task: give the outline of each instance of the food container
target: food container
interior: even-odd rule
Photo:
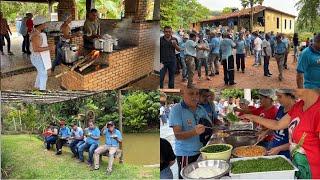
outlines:
[[[200,151],[203,159],[210,160],[223,160],[228,161],[230,159],[233,146],[229,144],[212,144],[201,148]],[[207,147],[211,146],[215,146],[217,145],[224,145],[229,147],[229,149],[225,151],[222,152],[212,153],[203,152],[203,150]]]
[[[216,175],[209,178],[207,179],[214,179],[222,177],[229,172],[230,168],[230,166],[226,161],[222,160],[204,160],[200,161],[194,162],[186,166],[182,169],[180,173],[183,178],[186,179],[194,179],[189,176],[191,172],[198,168],[203,167],[210,167],[214,168],[221,169],[221,173]],[[198,179],[205,179],[203,178],[195,178]]]
[[[94,42],[94,48],[98,50],[102,50],[103,49],[105,40],[103,39],[99,39],[97,38],[93,40]]]
[[[114,46],[118,46],[118,39],[116,38],[113,39],[113,44]]]
[[[78,49],[79,49],[77,45],[73,44],[69,44],[71,45],[66,45],[62,47],[62,48],[64,55],[64,62],[70,64],[68,63],[72,63],[78,60]]]
[[[109,53],[113,52],[113,41],[110,39],[108,39],[104,41],[103,47],[102,51],[105,52],[109,52]]]
[[[232,150],[232,155],[235,157],[239,158],[246,157],[250,157],[248,156],[246,156],[240,155],[235,153],[236,151],[242,148],[246,148],[251,146],[239,146],[241,147],[238,147]],[[255,145],[257,146],[252,146],[254,148],[260,148],[261,150],[262,151],[263,151],[261,154],[253,156],[250,156],[251,158],[252,157],[263,156],[267,154],[267,151],[264,147],[260,146],[259,146]]]
[[[299,169],[295,167],[290,160],[288,160],[285,156],[281,155],[275,155],[273,156],[265,156],[255,157],[235,158],[231,159],[230,162],[230,163],[232,167],[232,163],[238,161],[242,160],[259,159],[257,158],[273,159],[279,157],[283,158],[288,161],[291,166],[295,169],[292,170],[278,171],[258,172],[247,173],[237,174],[233,174],[231,171],[231,167],[230,170],[229,176],[233,179],[295,179],[295,172]]]
[[[255,134],[258,132],[251,130],[233,130],[231,131],[226,131],[224,132],[229,133],[229,136],[224,138],[223,138],[225,143],[230,144],[234,147],[244,146],[251,145],[255,144],[257,142],[258,138],[259,137]]]

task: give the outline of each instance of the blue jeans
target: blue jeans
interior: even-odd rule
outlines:
[[[87,149],[89,150],[88,154],[89,152],[89,157],[88,162],[92,164],[93,162],[93,155],[95,150],[98,146],[98,144],[89,144],[86,142],[79,146],[78,150],[79,158],[82,161],[84,161],[83,152],[86,148]]]
[[[56,66],[61,64],[64,57],[64,53],[62,49],[62,48],[66,43],[61,41],[61,40],[57,43],[56,48],[56,56],[55,60],[52,65],[52,71],[54,71]]]
[[[50,145],[53,144],[55,144],[57,139],[57,136],[48,136],[50,137],[46,137],[45,140],[48,151],[50,149]]]
[[[160,179],[173,179],[173,175],[171,170],[170,167],[168,167],[164,169],[160,172]]]
[[[32,53],[31,56],[31,61],[33,65],[34,66],[35,66],[37,70],[37,74],[35,84],[35,88],[38,88],[40,90],[46,90],[46,85],[48,77],[47,70],[46,70],[43,62],[42,59],[41,55],[37,53]]]
[[[163,62],[163,67],[160,71],[160,88],[163,88],[163,84],[165,77],[166,72],[168,71],[169,75],[169,81],[168,88],[173,89],[174,89],[174,82],[176,67],[176,60],[174,60],[167,62]]]
[[[261,50],[255,50],[255,64],[261,64]]]
[[[78,150],[79,146],[83,144],[85,142],[82,140],[75,140],[71,142],[70,147],[70,148],[72,152],[75,156],[78,156]]]

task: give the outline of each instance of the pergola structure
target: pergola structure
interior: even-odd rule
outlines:
[[[46,92],[38,91],[1,91],[1,103],[24,103],[45,104],[50,104],[67,101],[90,96],[100,93],[100,91],[44,91]]]
[[[105,92],[103,91],[1,91],[0,95],[1,103],[24,103],[45,104],[50,104],[62,102],[95,95],[97,94]],[[117,97],[118,104],[119,120],[119,124],[118,126],[120,131],[123,133],[123,126],[122,128],[123,123],[122,106],[121,104],[122,100],[122,95],[121,90],[118,90]],[[119,159],[120,163],[123,163],[123,155],[122,153]],[[120,144],[120,149],[122,149],[122,144]]]

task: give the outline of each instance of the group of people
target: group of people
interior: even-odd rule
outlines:
[[[71,130],[66,125],[65,121],[61,120],[59,123],[60,127],[56,127],[55,123],[51,123],[44,132],[43,134],[46,145],[46,149],[49,150],[54,143],[56,146],[56,155],[62,155],[62,148],[64,144],[69,144],[70,149],[73,154],[73,157],[77,159],[79,163],[84,162],[84,158],[83,154],[85,150],[88,150],[88,158],[87,162],[91,169],[92,170],[98,170],[100,166],[100,155],[104,153],[108,152],[108,157],[109,159],[107,171],[108,176],[112,171],[113,162],[117,151],[119,149],[119,145],[122,141],[122,135],[120,131],[115,128],[115,123],[111,121],[106,124],[101,131],[99,129],[91,119],[88,123],[88,127],[83,130],[80,126],[79,128],[76,123],[71,124]],[[105,136],[105,143],[99,146],[101,136]]]
[[[223,107],[225,113],[234,113],[243,121],[253,121],[258,132],[258,139],[262,141],[260,145],[266,147],[268,155],[283,155],[292,161],[299,170],[295,177],[306,179],[312,178],[316,179],[320,178],[320,174],[318,170],[320,167],[320,157],[316,154],[320,154],[320,90],[296,89],[297,90],[280,89],[276,90],[266,89],[259,89],[259,105],[252,105],[247,99],[241,99],[236,106],[233,99],[229,98],[228,104]],[[169,167],[177,160],[179,171],[188,164],[197,161],[199,155],[199,149],[207,144],[213,130],[207,131],[209,127],[219,126],[224,123],[217,115],[218,102],[215,106],[212,102],[215,95],[208,90],[200,90],[192,88],[184,88],[180,91],[184,99],[172,107],[169,117],[169,125],[173,130],[175,138],[174,143],[174,151],[170,150],[171,146],[165,139],[161,139],[161,178],[167,178],[172,179],[172,173]]]
[[[201,67],[204,66],[206,79],[210,82],[212,76],[219,75],[220,63],[223,67],[225,85],[232,85],[236,84],[235,80],[235,70],[245,73],[246,63],[246,56],[254,55],[255,59],[252,65],[257,67],[263,64],[263,75],[270,78],[272,74],[269,69],[270,60],[273,56],[276,60],[278,69],[278,80],[283,82],[283,74],[285,69],[288,69],[288,55],[290,51],[291,45],[293,45],[294,53],[294,59],[293,64],[299,58],[297,69],[297,87],[313,88],[320,87],[320,65],[318,61],[320,53],[319,42],[320,44],[320,34],[315,34],[308,46],[304,47],[304,51],[299,55],[300,44],[298,35],[296,32],[291,40],[288,39],[287,35],[280,33],[275,34],[274,32],[266,33],[256,31],[252,32],[242,29],[238,32],[234,32],[231,28],[227,28],[220,26],[213,29],[204,29],[200,33],[193,31],[185,32],[183,29],[174,35],[171,27],[166,26],[163,31],[164,35],[160,38],[160,61],[162,65],[160,72],[160,88],[164,87],[163,81],[168,70],[169,78],[168,88],[174,88],[174,80],[176,72],[180,73],[180,68],[182,71],[182,82],[188,81],[187,87],[191,88],[195,86],[193,79],[196,70],[201,81]]]
[[[43,16],[36,16],[34,19],[32,13],[27,13],[23,20],[22,20],[19,32],[23,35],[22,52],[25,53],[30,54],[31,63],[37,70],[37,75],[35,83],[35,89],[40,90],[46,90],[47,86],[48,74],[48,70],[51,70],[53,74],[56,67],[63,62],[64,58],[64,54],[63,47],[72,44],[73,37],[83,36],[83,45],[85,50],[90,51],[93,49],[93,40],[100,37],[100,22],[98,18],[98,11],[95,9],[91,9],[84,24],[83,30],[83,34],[79,32],[73,34],[71,33],[72,27],[71,28],[72,16],[70,13],[65,13],[62,17],[63,22],[60,28],[61,35],[55,49],[56,54],[55,59],[52,63],[51,61],[50,48],[49,48],[47,36],[45,31],[48,27],[48,20]],[[2,46],[3,43],[3,39],[6,38],[8,43],[8,51],[10,55],[10,39],[8,33],[11,33],[9,26],[3,17],[1,12],[0,22],[1,28],[0,38]],[[0,45],[2,51],[2,47]]]

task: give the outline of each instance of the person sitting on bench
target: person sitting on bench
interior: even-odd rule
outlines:
[[[83,152],[86,148],[87,149],[89,150],[88,154],[89,153],[88,165],[92,166],[93,164],[93,155],[95,150],[99,145],[100,131],[98,127],[95,127],[94,123],[93,121],[89,121],[88,124],[89,127],[85,129],[85,134],[86,138],[85,143],[79,146],[78,150],[79,156],[79,161],[77,162],[84,162]]]
[[[74,156],[72,156],[77,158],[79,157],[78,154],[78,149],[80,145],[84,143],[84,135],[83,131],[81,127],[78,127],[76,123],[72,124],[72,126],[71,137],[72,141],[70,145],[70,148]]]
[[[104,153],[108,151],[109,157],[109,159],[107,171],[107,175],[110,175],[112,171],[113,162],[114,160],[114,156],[119,147],[119,143],[122,141],[122,137],[121,133],[117,128],[116,130],[114,122],[111,121],[106,124],[101,133],[105,135],[105,144],[100,146],[95,150],[94,157],[94,161],[95,165],[94,170],[98,170],[99,168],[99,162],[100,154]]]
[[[57,139],[58,131],[58,130],[55,123],[53,122],[50,123],[50,124],[44,132],[43,134],[46,145],[46,149],[49,150],[50,150],[51,146],[51,144],[55,144]]]
[[[59,121],[60,127],[58,135],[58,139],[56,144],[56,148],[57,150],[56,155],[61,155],[62,153],[62,146],[66,143],[68,142],[68,138],[69,138],[71,134],[70,130],[65,124],[65,120],[61,120],[60,123]]]

